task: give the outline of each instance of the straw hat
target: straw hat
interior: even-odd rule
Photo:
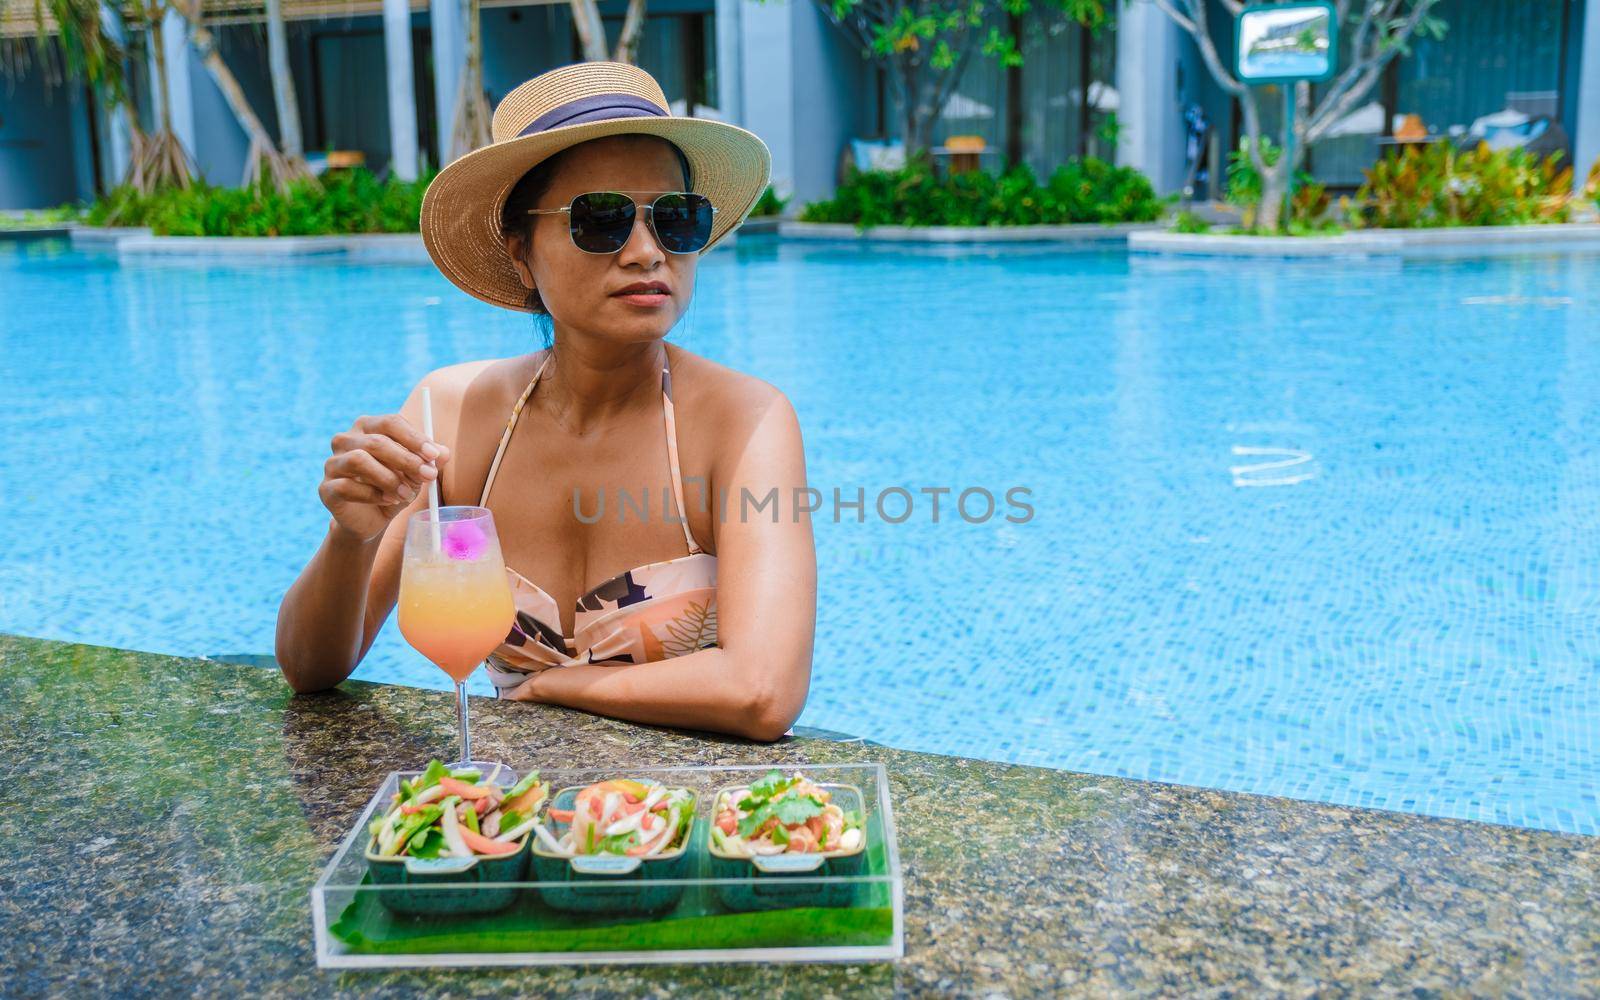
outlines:
[[[458,287],[485,302],[527,313],[526,292],[504,247],[500,218],[503,205],[513,186],[530,168],[558,152],[586,140],[628,132],[663,136],[681,149],[689,162],[694,190],[707,196],[718,209],[706,252],[744,220],[768,183],[771,155],[761,139],[749,131],[724,122],[672,115],[663,91],[649,73],[629,64],[595,61],[564,66],[524,82],[500,100],[492,118],[492,143],[465,155],[444,168],[427,187],[421,207],[421,231],[426,248],[438,269]]]

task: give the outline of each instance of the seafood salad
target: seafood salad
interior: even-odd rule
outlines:
[[[694,795],[686,788],[669,788],[657,782],[613,779],[594,783],[578,791],[571,810],[549,808],[548,818],[568,826],[558,838],[541,823],[533,828],[543,851],[561,856],[607,854],[649,858],[673,850],[686,841],[694,816]]]
[[[373,841],[370,851],[382,857],[403,858],[479,857],[512,854],[520,849],[522,838],[535,828],[540,808],[549,794],[549,785],[535,771],[507,789],[493,783],[498,766],[486,781],[476,769],[450,770],[435,759],[414,781],[402,780],[388,811],[368,825]]]
[[[786,777],[776,768],[746,788],[724,791],[715,806],[711,840],[718,853],[739,858],[787,853],[856,853],[864,844],[864,834],[859,814],[846,812],[830,800],[830,792],[798,774]]]

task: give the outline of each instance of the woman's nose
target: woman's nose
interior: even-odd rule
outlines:
[[[621,263],[638,263],[651,266],[665,259],[665,253],[660,246],[649,220],[649,209],[641,208],[637,213],[629,238],[619,253]]]

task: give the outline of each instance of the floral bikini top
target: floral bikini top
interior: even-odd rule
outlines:
[[[716,600],[717,558],[699,547],[689,530],[684,505],[669,368],[662,367],[662,398],[666,441],[673,494],[689,552],[685,556],[644,565],[600,583],[577,599],[573,637],[562,636],[558,603],[535,583],[507,566],[516,616],[506,641],[487,657],[486,670],[498,693],[519,685],[529,674],[553,667],[581,664],[621,665],[672,658],[717,645]],[[519,417],[550,360],[546,358],[514,406],[485,482],[478,506],[486,506],[496,474]]]

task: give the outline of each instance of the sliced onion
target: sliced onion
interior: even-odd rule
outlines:
[[[445,791],[442,785],[436,784],[419,793],[410,800],[409,805],[420,805],[434,802],[444,797]]]
[[[443,813],[441,827],[448,851],[452,852],[450,856],[469,857],[473,854],[461,836],[454,808],[446,808]]]
[[[548,851],[565,856],[571,856],[572,852],[560,842],[555,839],[542,824],[535,824],[533,828],[536,837]]]
[[[537,827],[538,823],[537,819],[529,819],[508,831],[497,835],[494,839],[500,842],[514,842],[518,840],[528,831]]]

